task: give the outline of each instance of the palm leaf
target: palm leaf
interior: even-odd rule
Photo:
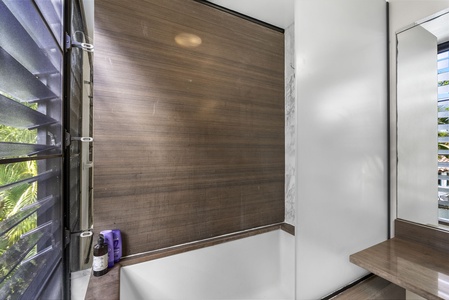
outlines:
[[[25,183],[20,185],[0,192],[0,222],[14,215],[24,207],[35,202],[37,198],[37,191],[38,187],[37,183]],[[24,162],[0,165],[0,186],[36,176],[38,172],[36,161]],[[0,124],[0,141],[5,142],[37,143],[37,130],[18,129]],[[7,233],[6,235],[0,238],[0,254],[4,252],[7,248],[15,243],[19,239],[21,235],[36,227],[36,214],[33,214]]]

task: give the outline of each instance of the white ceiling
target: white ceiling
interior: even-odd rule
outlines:
[[[284,29],[290,26],[294,21],[294,0],[223,0],[207,0],[210,2],[221,6],[259,20]]]

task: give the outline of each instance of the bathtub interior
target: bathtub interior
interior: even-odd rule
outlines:
[[[294,237],[281,230],[273,231],[200,249],[166,257],[138,264],[122,267],[120,275],[120,299],[137,299],[172,300],[231,299],[275,299],[280,300],[294,299]]]

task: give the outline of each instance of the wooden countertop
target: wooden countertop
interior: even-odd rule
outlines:
[[[119,293],[120,283],[119,279],[120,277],[120,273],[121,263],[117,263],[113,268],[109,269],[108,273],[100,277],[95,277],[91,275],[88,286],[87,293],[84,300],[98,300],[102,299],[115,300],[119,300]]]
[[[386,241],[354,254],[350,256],[350,261],[355,264],[393,283],[427,299],[449,299],[449,251],[445,251],[440,248],[433,247],[431,243],[427,244],[408,239],[396,237]]]

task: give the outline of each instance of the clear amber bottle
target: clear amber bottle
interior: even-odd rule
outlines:
[[[93,263],[92,267],[93,271],[93,275],[97,277],[101,276],[107,273],[108,271],[108,247],[106,243],[105,244],[104,236],[100,234],[98,240],[97,244],[94,246],[93,257]]]

